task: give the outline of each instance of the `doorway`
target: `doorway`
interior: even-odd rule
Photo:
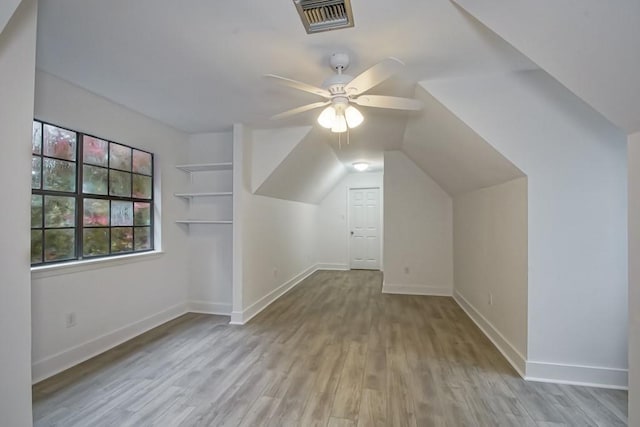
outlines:
[[[350,188],[348,197],[349,201],[349,226],[348,230],[350,269],[357,269],[380,270],[380,188]]]

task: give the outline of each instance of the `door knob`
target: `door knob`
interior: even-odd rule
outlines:
[[[354,231],[352,231],[349,233],[353,236],[354,235]]]

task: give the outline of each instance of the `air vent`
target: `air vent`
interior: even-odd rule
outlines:
[[[350,0],[294,0],[297,9],[306,31],[308,34],[350,27],[354,27],[353,17]]]

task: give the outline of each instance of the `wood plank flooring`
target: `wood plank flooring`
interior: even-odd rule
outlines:
[[[381,273],[365,271],[334,272],[320,270],[244,326],[230,326],[226,317],[188,314],[151,331],[108,352],[33,386],[35,426],[446,426],[624,426],[627,422],[627,394],[623,391],[527,382],[521,379],[451,298],[381,295]]]

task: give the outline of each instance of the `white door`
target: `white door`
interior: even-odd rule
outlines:
[[[367,188],[365,189],[349,189],[349,210],[350,268],[355,269],[363,269],[380,270],[380,241],[379,224],[380,220],[379,207],[379,188]]]

